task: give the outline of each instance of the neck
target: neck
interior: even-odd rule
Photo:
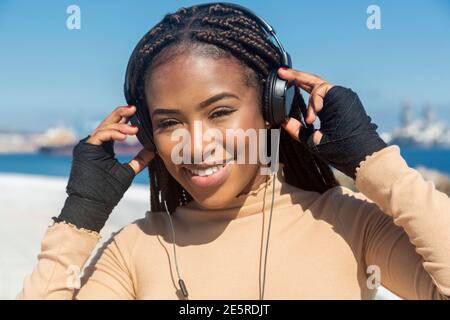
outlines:
[[[266,183],[268,179],[270,179],[271,178],[267,175],[263,175],[259,172],[261,172],[260,168],[259,168],[256,175],[255,176],[237,196],[238,197],[242,195],[250,193],[252,191],[257,190],[260,185],[261,187],[261,184]]]

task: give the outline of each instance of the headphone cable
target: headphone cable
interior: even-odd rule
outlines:
[[[260,295],[260,300],[264,300],[266,277],[267,262],[269,242],[274,203],[276,178],[277,170],[273,172],[272,177],[273,177],[271,207],[269,217],[268,232],[266,242],[264,261],[263,274],[262,289]],[[178,278],[178,283],[180,287],[180,290],[187,301],[188,299],[188,293],[187,288],[184,281],[181,277],[179,270],[177,256],[176,252],[175,237],[175,233],[173,225],[172,218],[169,212],[165,198],[164,201],[165,211],[168,217],[171,230],[172,234],[172,243],[174,256],[174,260],[177,274]],[[277,136],[276,157],[275,161],[278,161],[278,156],[280,140],[280,132]],[[160,202],[161,200],[161,191],[159,194]]]
[[[169,219],[169,221],[172,233],[172,241],[174,256],[175,265],[178,278],[178,285],[179,283],[181,293],[182,293],[186,300],[188,300],[188,293],[187,288],[180,274],[178,264],[176,252],[175,237],[175,233],[172,221],[172,219],[167,206],[166,200],[164,198],[164,202],[165,210]],[[161,191],[160,194],[161,196]]]
[[[266,242],[266,247],[264,260],[263,275],[262,287],[262,291],[260,295],[260,300],[264,300],[265,286],[266,280],[266,276],[267,258],[268,254],[269,240],[271,228],[272,216],[274,203],[275,193],[275,189],[276,177],[278,169],[277,167],[275,171],[274,171],[272,175],[273,175],[272,193],[271,206],[269,217],[268,232]],[[278,132],[277,139],[276,152],[276,156],[275,160],[277,163],[278,159],[278,156],[281,132]]]

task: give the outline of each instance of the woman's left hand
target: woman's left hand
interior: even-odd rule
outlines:
[[[310,94],[305,120],[307,124],[313,124],[317,116],[320,121],[320,129],[312,131],[304,127],[296,118],[289,118],[282,126],[295,140],[305,142],[311,150],[321,156],[334,167],[354,179],[356,178],[356,169],[365,157],[387,146],[385,142],[380,138],[376,131],[377,125],[371,122],[371,118],[366,113],[363,106],[356,93],[349,89],[339,86],[335,86],[315,75],[291,69],[279,68],[278,73],[279,77],[297,86]]]

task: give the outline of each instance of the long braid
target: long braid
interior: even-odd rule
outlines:
[[[205,46],[207,54],[223,57],[235,57],[240,63],[253,70],[257,78],[257,84],[262,93],[265,78],[272,69],[277,68],[281,65],[279,53],[273,43],[267,39],[265,33],[255,21],[240,10],[219,4],[209,6],[181,8],[174,13],[165,15],[161,21],[144,36],[143,44],[138,53],[131,76],[132,88],[135,92],[139,105],[143,107],[145,119],[151,125],[144,92],[146,76],[157,63],[164,63],[169,56],[167,53],[178,48]],[[304,143],[295,141],[283,130],[281,130],[280,145],[280,161],[284,163],[284,174],[288,183],[302,189],[316,191],[322,193],[338,184],[331,169],[327,163],[311,152]],[[183,205],[193,199],[187,192],[168,172],[161,158],[157,154],[155,158],[149,165],[149,173],[151,188],[151,210],[158,211],[164,210],[164,205],[159,198],[160,193],[167,203],[169,211],[173,213],[177,206]],[[297,87],[290,116],[301,120],[301,110],[305,108],[305,103]],[[216,49],[213,53],[211,46]]]

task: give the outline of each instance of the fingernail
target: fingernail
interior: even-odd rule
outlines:
[[[289,69],[286,67],[281,67],[280,69],[284,70],[285,71]]]
[[[133,105],[129,105],[126,107],[130,108],[134,106]]]
[[[130,127],[134,128],[138,127],[135,125],[130,125]]]

